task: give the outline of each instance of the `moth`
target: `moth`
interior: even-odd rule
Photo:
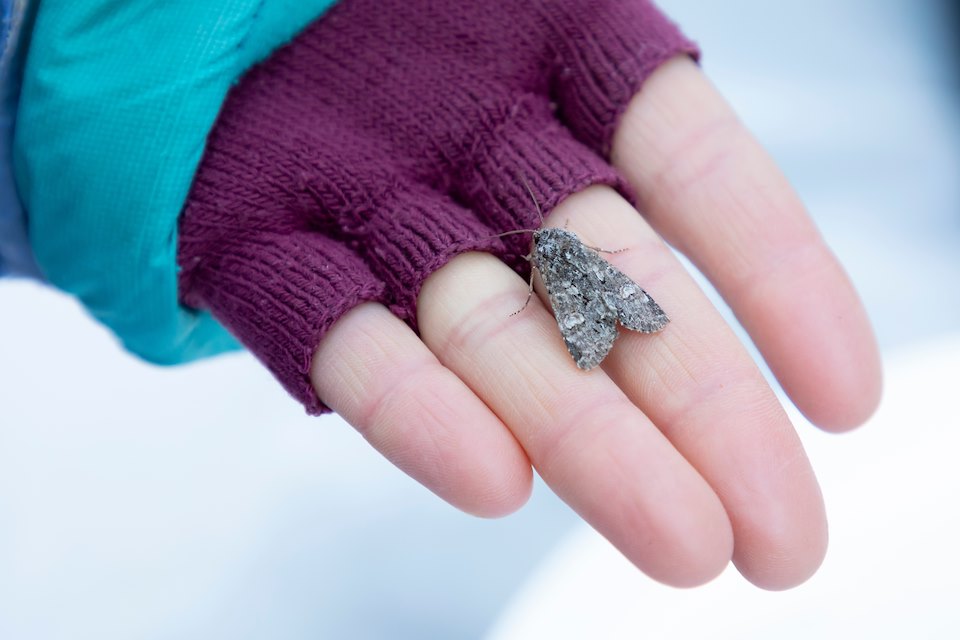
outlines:
[[[659,332],[670,320],[660,306],[638,284],[607,261],[600,254],[613,252],[586,246],[574,232],[559,228],[542,228],[538,230],[507,232],[514,233],[533,233],[533,250],[527,258],[539,273],[546,289],[553,313],[568,351],[579,368],[589,370],[599,365],[610,352],[618,335],[618,324],[630,330],[646,333]],[[531,189],[527,186],[542,221],[543,215]],[[532,295],[532,272],[527,302],[516,314],[524,310]]]

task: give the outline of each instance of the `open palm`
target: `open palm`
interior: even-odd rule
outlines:
[[[492,255],[464,253],[429,277],[416,305],[421,338],[377,303],[358,306],[336,323],[315,354],[312,378],[317,393],[395,464],[449,502],[470,513],[493,517],[516,510],[530,493],[532,465],[551,488],[647,574],[670,585],[694,586],[716,576],[731,558],[747,579],[764,588],[786,588],[802,582],[816,570],[825,554],[827,531],[820,489],[796,434],[772,391],[745,350],[664,241],[682,251],[711,279],[744,325],[793,401],[817,425],[836,432],[861,424],[877,406],[881,385],[878,353],[866,315],[850,283],[781,173],[691,61],[680,57],[658,69],[628,107],[614,138],[612,161],[638,192],[641,215],[611,188],[596,185],[564,200],[549,215],[548,225],[570,227],[589,245],[629,250],[606,257],[648,291],[670,315],[671,323],[658,335],[624,332],[600,370],[580,372],[567,354],[548,306],[534,302],[521,314],[511,315],[525,300],[527,284]]]

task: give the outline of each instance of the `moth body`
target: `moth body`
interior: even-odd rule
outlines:
[[[612,348],[618,335],[617,322],[630,330],[648,333],[661,330],[670,321],[662,309],[639,285],[608,262],[596,251],[584,245],[574,233],[561,228],[544,228],[534,232],[532,262],[540,273],[555,317],[568,350],[579,368],[589,370],[600,364]]]

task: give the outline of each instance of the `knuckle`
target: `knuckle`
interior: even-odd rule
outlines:
[[[536,314],[536,300],[532,299],[526,309],[522,309],[528,292],[513,288],[493,293],[470,301],[469,306],[462,311],[457,320],[451,323],[449,332],[441,339],[442,349],[447,352],[455,352],[469,355],[474,354],[489,346],[498,344],[504,336],[519,334],[518,329],[534,321]]]
[[[387,417],[408,414],[402,407],[416,401],[417,390],[425,387],[430,388],[425,383],[436,370],[436,360],[424,358],[401,367],[388,368],[380,371],[374,379],[368,395],[363,399],[355,426],[364,437],[369,439],[382,426],[391,422]]]
[[[677,132],[670,143],[666,143],[660,154],[661,158],[659,170],[654,173],[653,180],[662,198],[670,202],[682,197],[694,186],[714,181],[730,167],[732,159],[745,142],[745,132],[735,116],[729,115],[704,122],[693,124]]]
[[[603,433],[620,427],[629,420],[629,415],[639,410],[620,394],[599,397],[594,394],[589,396],[589,400],[572,407],[567,403],[558,403],[564,410],[555,412],[550,424],[541,429],[535,437],[525,444],[533,462],[544,478],[549,478],[576,464],[575,459],[584,459],[586,451],[595,446],[605,447],[609,441]]]

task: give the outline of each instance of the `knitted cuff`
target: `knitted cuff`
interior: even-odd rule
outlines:
[[[382,302],[415,329],[417,297],[426,278],[460,252],[489,250],[526,276],[530,237],[518,234],[497,238],[502,232],[539,227],[537,205],[547,214],[561,199],[592,184],[609,184],[630,198],[626,183],[603,159],[619,115],[648,73],[670,56],[695,50],[646,0],[553,0],[549,3],[503,0],[481,3],[426,0],[342,0],[327,15],[244,77],[231,93],[211,136],[182,220],[180,240],[181,294],[186,305],[209,309],[248,346],[312,413],[322,409],[309,384],[310,361],[322,336],[343,313],[365,299]]]
[[[181,266],[180,281],[183,302],[190,306],[210,309],[218,320],[261,360],[290,393],[313,415],[328,411],[313,389],[310,376],[312,358],[321,338],[345,312],[364,301],[386,302],[385,287],[356,255],[342,245],[319,234],[297,232],[289,234],[261,233],[214,246],[207,242],[192,240],[211,232],[195,222],[204,218],[196,210],[187,209],[182,227],[179,261]],[[242,218],[243,210],[238,207],[229,210]]]
[[[630,202],[635,197],[627,181],[600,157],[571,135],[570,131],[554,118],[548,103],[527,99],[516,104],[509,119],[500,124],[496,129],[459,152],[467,159],[455,179],[455,189],[460,200],[469,203],[472,211],[481,218],[493,234],[516,229],[537,229],[541,224],[538,207],[546,218],[555,206],[565,198],[592,185],[602,184],[615,188]],[[503,238],[503,249],[494,252],[505,262],[526,278],[531,264],[524,258],[530,252],[530,236],[512,235]]]
[[[695,43],[685,37],[676,26],[651,3],[645,0],[603,2],[603,11],[588,2],[558,2],[546,14],[560,62],[555,82],[555,90],[558,101],[562,106],[561,118],[579,139],[605,156],[609,156],[613,135],[622,114],[647,77],[660,65],[673,57],[685,54],[699,61],[700,52]]]
[[[390,206],[380,210],[372,217],[367,228],[363,248],[365,257],[372,270],[384,281],[392,294],[391,311],[417,331],[417,300],[423,283],[429,275],[443,266],[456,255],[468,251],[483,251],[497,254],[503,252],[503,245],[493,232],[473,215],[449,198],[422,188],[396,194]]]

